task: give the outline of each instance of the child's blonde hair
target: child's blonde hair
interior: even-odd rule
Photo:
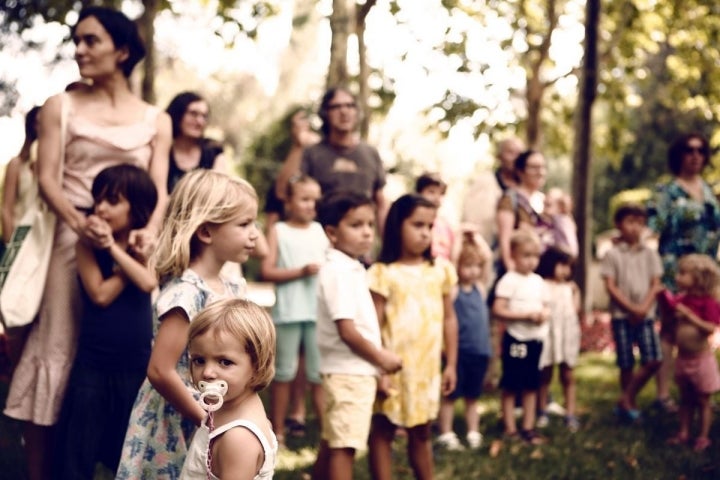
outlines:
[[[478,263],[484,267],[488,259],[475,240],[473,232],[465,232],[462,238],[462,244],[457,260],[457,266],[463,265],[472,262]]]
[[[253,372],[247,386],[257,392],[262,390],[268,386],[274,377],[275,371],[275,328],[270,317],[265,309],[250,301],[239,299],[230,298],[211,303],[196,316],[190,324],[188,336],[188,346],[197,337],[211,331],[216,338],[222,334],[227,334],[239,340],[244,347],[244,351],[250,356]]]
[[[231,220],[252,202],[257,203],[257,195],[253,187],[245,180],[207,169],[199,169],[183,175],[170,196],[155,252],[151,261],[162,283],[173,277],[178,277],[188,268],[190,261],[198,255],[200,246],[195,233],[204,224],[220,224]]]
[[[702,295],[709,295],[718,298],[720,283],[720,269],[714,260],[707,255],[701,254],[688,254],[680,258],[678,262],[678,270],[686,271],[692,276],[694,283],[693,291]]]
[[[534,231],[523,228],[514,230],[511,234],[510,241],[510,248],[511,252],[515,252],[519,247],[529,244],[531,244],[539,250],[541,247],[541,242],[539,237]]]

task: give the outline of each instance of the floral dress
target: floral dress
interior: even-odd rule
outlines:
[[[443,346],[444,308],[442,295],[449,295],[457,280],[456,272],[449,262],[438,257],[432,265],[428,262],[417,265],[374,263],[368,271],[370,290],[386,298],[385,323],[380,327],[384,346],[401,357],[403,369],[390,377],[396,392],[384,400],[376,402],[375,412],[383,414],[395,425],[409,427],[424,424],[436,418],[439,407],[441,380],[441,354]]]
[[[543,348],[540,360],[540,368],[566,363],[569,367],[573,367],[577,364],[580,348],[581,332],[579,319],[575,307],[573,286],[572,282],[557,282],[545,280],[551,310],[548,335],[543,343]]]
[[[703,201],[694,200],[675,180],[658,186],[652,199],[648,204],[648,226],[659,235],[658,251],[661,256],[664,269],[663,283],[674,291],[678,257],[692,253],[700,253],[716,258],[720,236],[720,206],[711,188],[703,182]]]
[[[139,391],[134,405],[126,434],[116,479],[122,480],[157,479],[175,480],[179,478],[182,469],[190,439],[196,427],[190,420],[182,417],[149,382],[146,378]],[[187,269],[180,278],[175,278],[165,285],[159,295],[155,305],[156,319],[153,331],[156,336],[162,316],[175,308],[181,308],[191,321],[205,306],[226,296],[241,297],[245,295],[245,285],[224,279],[226,295],[219,294],[210,289],[203,279],[192,270]],[[191,384],[187,351],[185,350],[178,361],[176,369],[190,391],[197,395]]]

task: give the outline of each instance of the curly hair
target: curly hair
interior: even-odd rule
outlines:
[[[720,293],[720,269],[715,260],[707,255],[701,254],[689,254],[681,257],[678,262],[678,272],[687,272],[693,277],[693,293],[704,295],[709,295],[717,298]]]

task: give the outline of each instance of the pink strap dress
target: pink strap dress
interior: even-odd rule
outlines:
[[[7,416],[45,426],[54,425],[57,421],[75,354],[80,313],[79,287],[75,259],[76,233],[64,222],[59,220],[56,228],[49,269],[39,316],[33,324],[20,360],[13,376],[4,412]],[[95,124],[77,115],[72,104],[72,97],[66,94],[64,101],[70,101],[67,123],[65,157],[62,186],[68,200],[79,209],[92,209],[91,185],[94,178],[102,169],[119,164],[131,164],[147,170],[151,160],[159,110],[155,107],[147,107],[140,121],[128,125],[106,126]]]

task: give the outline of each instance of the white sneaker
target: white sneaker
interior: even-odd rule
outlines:
[[[452,451],[461,451],[465,450],[464,446],[460,442],[457,436],[454,432],[448,432],[438,436],[436,441],[438,445],[447,450]]]
[[[566,416],[566,409],[556,402],[553,401],[548,404],[545,409],[548,414],[559,416]]]
[[[539,428],[546,428],[549,424],[549,417],[544,412],[537,417],[536,423],[536,427]]]
[[[471,449],[477,449],[481,447],[483,440],[483,435],[476,431],[471,431],[467,433],[466,439],[468,444]]]

